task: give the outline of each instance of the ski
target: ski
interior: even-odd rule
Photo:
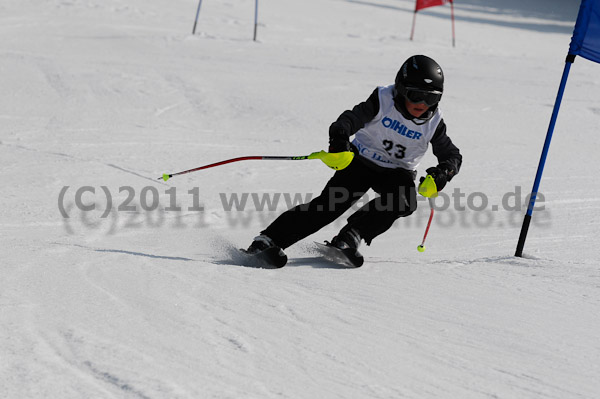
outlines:
[[[281,249],[277,247],[272,247],[256,253],[251,253],[244,249],[240,249],[240,252],[244,255],[244,259],[247,266],[270,269],[275,269],[283,267],[287,262],[287,257]]]
[[[317,242],[314,242],[316,248],[322,256],[326,259],[330,261],[344,266],[351,267],[359,267],[363,265],[364,259],[357,250],[351,248],[341,249],[333,246],[328,242],[326,240],[325,244]]]

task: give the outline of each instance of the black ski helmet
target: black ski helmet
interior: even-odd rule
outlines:
[[[430,91],[436,91],[443,92],[444,77],[443,72],[439,64],[429,57],[422,55],[415,55],[407,59],[401,67],[397,74],[395,82],[396,89],[400,89],[400,86],[407,88],[413,88]]]
[[[396,76],[394,90],[394,102],[397,110],[406,118],[417,124],[423,124],[433,117],[443,93],[444,76],[441,67],[432,59],[423,55],[415,55],[408,58],[401,67]],[[413,103],[424,102],[429,106],[428,111],[420,117],[416,118],[410,114],[406,108],[405,101],[407,99]]]

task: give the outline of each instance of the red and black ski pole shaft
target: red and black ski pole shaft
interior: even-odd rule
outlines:
[[[323,151],[318,151],[308,155],[296,156],[246,156],[234,158],[206,165],[176,173],[169,174],[165,173],[158,180],[162,179],[165,181],[172,177],[214,167],[240,161],[253,160],[296,160],[319,159],[329,167],[335,170],[341,170],[348,166],[352,160],[354,155],[352,152],[330,153]]]
[[[422,242],[418,247],[418,251],[420,252],[424,252],[425,250],[425,245],[424,245],[430,228],[434,213],[433,199],[432,198],[428,198],[429,203],[430,207],[430,214],[429,218],[423,238]]]
[[[187,170],[175,173],[169,174],[165,174],[157,179],[162,179],[165,181],[172,177],[210,168],[235,162],[241,161],[252,160],[301,160],[308,159],[308,155],[304,156],[246,156],[234,158],[210,164]]]

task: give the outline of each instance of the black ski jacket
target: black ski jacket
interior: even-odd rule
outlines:
[[[353,135],[362,128],[378,114],[380,106],[379,102],[378,89],[375,89],[366,101],[360,103],[353,107],[353,109],[344,111],[330,127],[329,131],[330,139],[340,138],[342,137],[348,140]],[[462,162],[462,156],[459,150],[453,143],[446,133],[446,125],[443,118],[438,125],[431,141],[433,152],[439,162],[438,166],[447,171],[449,180],[459,172]],[[373,164],[377,168],[381,167]]]

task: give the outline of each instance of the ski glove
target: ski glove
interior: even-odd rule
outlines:
[[[328,152],[333,153],[351,151],[351,148],[348,136],[342,129],[334,124],[330,127],[329,134],[329,147]]]
[[[331,153],[337,153],[342,152],[351,151],[350,143],[348,139],[339,138],[335,139],[330,138],[329,143],[329,147],[328,152]]]
[[[427,174],[432,176],[436,184],[437,190],[438,192],[442,190],[445,186],[448,180],[449,176],[448,170],[442,168],[442,164],[435,167],[431,167],[426,170]],[[426,178],[422,177],[421,176],[420,180],[421,184]]]

